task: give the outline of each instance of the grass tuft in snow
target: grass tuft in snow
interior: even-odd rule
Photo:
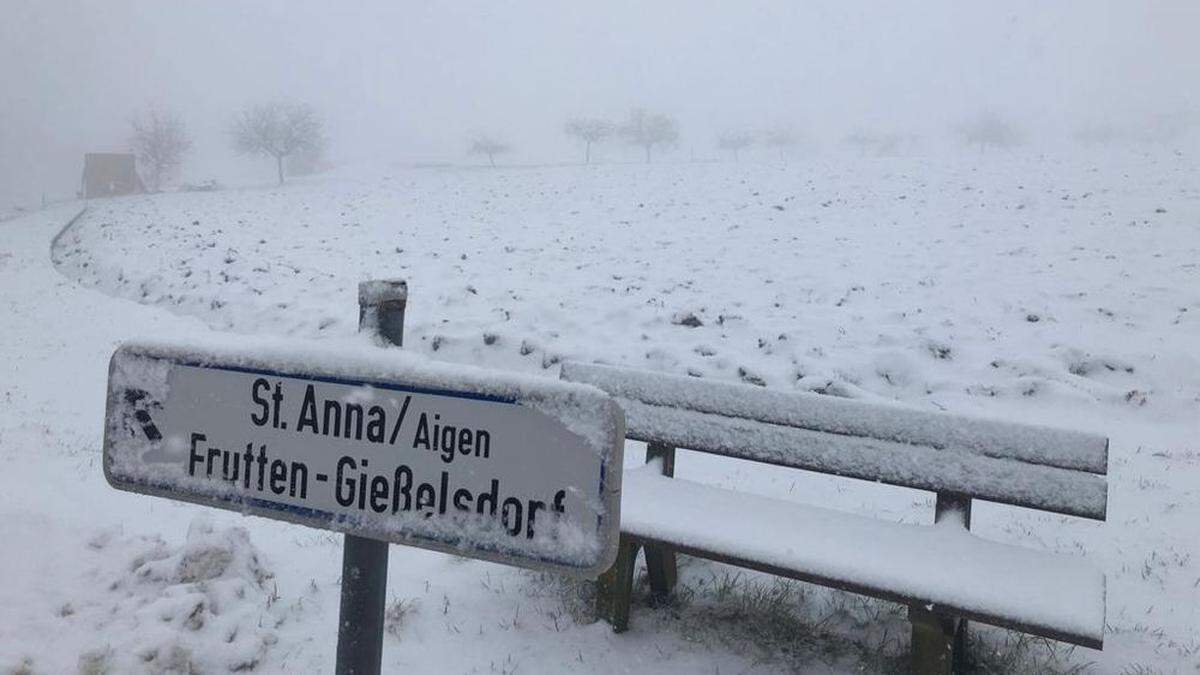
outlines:
[[[528,571],[524,573],[527,581],[526,595],[531,598],[553,600],[541,612],[551,628],[556,632],[566,627],[569,623],[586,624],[595,620],[595,587],[592,582],[573,578],[553,573]]]
[[[13,665],[5,671],[6,675],[36,675],[37,672],[34,668],[34,660],[30,657],[23,657],[20,661]]]
[[[801,582],[757,573],[702,560],[680,557],[680,581],[668,599],[653,597],[643,569],[635,584],[631,630],[648,633],[671,631],[683,642],[710,647],[715,645],[748,658],[755,663],[800,672],[819,668],[881,674],[908,672],[911,628],[905,606]],[[1080,657],[1087,655],[1070,645],[979,624],[970,624],[965,673],[984,675],[1017,674],[1075,675],[1091,672],[1093,664]],[[556,598],[562,611],[542,610],[556,621],[564,614],[577,624],[594,621],[594,585],[544,573],[529,573],[530,589],[535,596]]]
[[[1017,632],[971,624],[967,642],[967,662],[964,672],[973,675],[1006,675],[1011,674],[1078,675],[1091,672],[1094,664],[1078,659],[1079,653],[1075,646]]]
[[[815,663],[873,673],[893,673],[904,669],[906,662],[907,627],[903,607],[807,584],[694,560],[689,566],[702,568],[683,577],[675,595],[656,612],[660,628],[674,628],[688,641],[704,644],[717,644],[766,664],[777,663],[797,672],[812,668]],[[638,592],[644,595],[648,589],[642,584]]]
[[[384,617],[384,626],[386,633],[394,637],[399,638],[408,619],[419,608],[416,598],[402,598],[396,597],[386,606]]]
[[[112,672],[114,654],[110,646],[104,646],[104,647],[93,649],[80,654],[78,661],[78,669],[79,675],[106,675]]]

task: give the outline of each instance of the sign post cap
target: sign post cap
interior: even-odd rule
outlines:
[[[383,280],[371,280],[359,282],[358,293],[360,306],[375,306],[394,303],[406,303],[407,297],[407,286],[406,281],[398,279],[387,279]]]

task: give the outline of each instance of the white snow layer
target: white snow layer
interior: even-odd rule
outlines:
[[[81,654],[125,638],[83,619],[83,607],[112,607],[108,586],[145,536],[179,547],[194,517],[207,511],[219,528],[240,525],[270,562],[277,605],[292,608],[256,672],[331,672],[342,539],[329,533],[111,490],[101,475],[100,452],[106,360],[120,341],[194,335],[210,326],[250,334],[351,337],[358,329],[357,282],[367,278],[405,278],[410,282],[404,348],[451,361],[553,375],[564,358],[684,374],[1093,431],[1109,436],[1109,511],[1104,523],[976,502],[971,529],[981,537],[1026,548],[1083,555],[1109,579],[1105,650],[1056,651],[1055,664],[1102,674],[1193,672],[1200,658],[1195,628],[1200,622],[1200,362],[1195,343],[1200,330],[1200,170],[1193,156],[1147,147],[1059,157],[1006,152],[959,158],[808,158],[785,165],[759,163],[356,171],[271,188],[98,200],[52,253],[63,278],[47,258],[50,241],[78,206],[57,207],[0,224],[0,536],[0,667],[43,673],[74,672]],[[385,669],[400,672],[858,672],[863,662],[774,659],[731,621],[716,621],[727,641],[689,632],[712,597],[705,581],[728,570],[695,561],[680,569],[698,604],[658,611],[639,606],[628,635],[571,621],[546,581],[509,568],[403,547],[391,547]],[[685,480],[888,520],[915,523],[933,519],[930,495],[682,451],[675,472]],[[809,607],[846,606],[851,619],[821,623],[818,632],[843,645],[905,632],[904,625],[863,623],[848,603],[808,586]],[[993,646],[1043,651],[980,625],[974,634]],[[102,549],[86,543],[115,527],[124,532]]]
[[[626,415],[628,437],[741,458],[934,491],[961,492],[993,501],[1028,506],[1066,514],[1103,519],[1106,511],[1107,484],[1102,476],[963,452],[956,453],[925,446],[852,436],[843,436],[747,420],[650,405],[627,399],[617,399]]]
[[[976,614],[981,620],[999,619],[1045,632],[1062,632],[1091,643],[1103,642],[1105,611],[1104,575],[1082,559],[989,542],[953,525],[922,526],[892,523],[841,512],[740,493],[659,475],[656,464],[625,472],[622,530],[640,536],[789,570],[856,587],[871,589]]]
[[[1102,435],[1037,425],[1016,424],[1006,421],[923,410],[910,406],[864,402],[803,392],[787,392],[741,384],[702,381],[692,378],[605,366],[569,362],[563,364],[563,379],[592,384],[618,397],[627,398],[658,406],[669,406],[839,434],[867,437],[976,453],[990,457],[1016,459],[1032,463],[1103,473],[1107,471],[1107,438]]]
[[[105,595],[96,603],[63,608],[87,629],[81,641],[95,645],[79,654],[79,671],[87,673],[149,672],[182,673],[255,671],[279,640],[276,629],[287,620],[289,610],[276,603],[278,596],[274,579],[246,529],[239,527],[217,527],[207,519],[198,519],[189,525],[183,545],[173,546],[156,537],[128,538],[108,531],[87,542],[95,550],[110,550],[115,557],[126,557],[125,565],[99,575],[94,581],[103,585]]]

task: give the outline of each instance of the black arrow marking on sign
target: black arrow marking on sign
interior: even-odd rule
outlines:
[[[146,391],[138,389],[127,389],[123,396],[128,404],[134,407],[133,415],[150,441],[158,441],[162,439],[162,434],[157,428],[147,411],[147,407],[162,407],[159,403],[150,398]]]

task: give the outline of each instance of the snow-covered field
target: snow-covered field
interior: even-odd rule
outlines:
[[[827,159],[779,164],[684,164],[486,169],[358,169],[277,188],[97,200],[50,252],[50,240],[81,206],[66,205],[0,224],[0,393],[0,579],[0,668],[28,664],[31,672],[173,670],[329,671],[333,659],[341,539],[331,534],[116,492],[102,481],[99,453],[106,359],[119,339],[221,330],[316,337],[348,335],[357,329],[356,284],[368,277],[403,277],[410,285],[405,347],[439,359],[556,376],[559,360],[579,359],[1082,428],[1111,436],[1109,520],[1102,524],[980,503],[973,529],[991,539],[1085,556],[1108,574],[1108,633],[1105,651],[1066,650],[981,627],[995,667],[1033,671],[1088,666],[1092,672],[1196,672],[1200,660],[1200,166],[1171,152],[1116,152],[1072,159],[998,154],[964,158]],[[422,672],[742,672],[892,670],[907,647],[907,623],[894,606],[697,562],[686,564],[682,600],[667,608],[634,607],[632,632],[619,636],[584,620],[572,585],[511,569],[393,546],[389,587],[395,609],[384,657],[389,669]],[[683,453],[677,475],[727,487],[913,523],[931,520],[930,495]],[[627,462],[638,462],[641,449],[630,443]]]

